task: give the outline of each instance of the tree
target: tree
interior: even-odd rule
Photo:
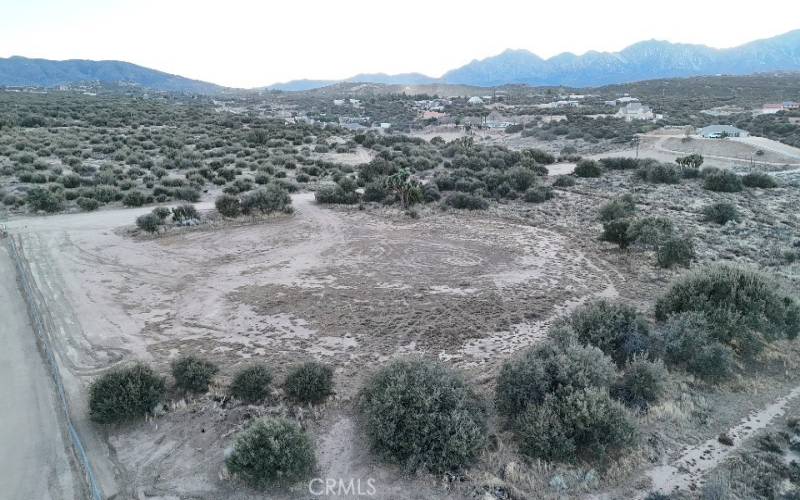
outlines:
[[[399,197],[402,208],[408,208],[409,206],[422,200],[422,191],[420,185],[416,180],[412,179],[409,171],[405,169],[401,169],[400,171],[387,177],[385,183],[387,189],[395,193]]]
[[[682,168],[688,168],[699,169],[702,164],[703,164],[704,160],[703,156],[696,153],[695,153],[682,157],[676,158],[675,162]]]

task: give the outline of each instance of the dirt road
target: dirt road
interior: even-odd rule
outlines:
[[[7,248],[0,243],[0,316],[2,323],[0,330],[0,381],[0,421],[0,496],[11,499],[52,500],[85,498],[79,473],[75,468],[70,454],[52,380],[38,351],[23,299],[17,287],[14,268]]]

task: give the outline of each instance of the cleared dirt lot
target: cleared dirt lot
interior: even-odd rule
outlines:
[[[481,394],[490,399],[497,369],[508,356],[542,338],[551,319],[595,296],[624,300],[649,314],[653,301],[682,270],[655,268],[652,252],[624,252],[598,241],[597,208],[607,200],[632,190],[643,214],[669,216],[680,231],[692,231],[701,263],[724,259],[749,264],[769,262],[796,239],[798,190],[789,187],[732,194],[707,192],[695,180],[668,186],[633,182],[631,172],[612,172],[599,179],[580,179],[575,187],[557,191],[555,200],[537,205],[511,201],[481,212],[443,211],[435,206],[423,207],[415,220],[392,208],[348,209],[317,206],[309,193],[294,196],[295,214],[262,221],[175,231],[156,238],[132,236],[123,228],[149,208],[12,220],[9,228],[23,237],[25,254],[58,327],[62,355],[73,374],[80,409],[80,388],[107,367],[126,360],[143,359],[166,374],[169,360],[182,353],[200,354],[221,365],[220,385],[208,395],[186,401],[174,393],[164,415],[129,427],[100,429],[95,442],[98,458],[107,460],[123,497],[258,498],[254,493],[224,479],[222,463],[233,434],[255,417],[267,414],[297,417],[316,439],[320,476],[378,479],[382,498],[475,498],[475,489],[503,480],[523,490],[556,495],[548,484],[554,475],[585,477],[589,470],[580,467],[553,468],[515,475],[502,472],[520,458],[505,444],[489,451],[463,485],[441,485],[442,478],[421,475],[415,478],[376,462],[362,442],[352,411],[353,398],[364,377],[393,355],[432,355],[462,368]],[[758,380],[744,379],[720,391],[695,386],[678,375],[668,400],[640,419],[644,443],[590,486],[570,482],[569,495],[605,489],[616,492],[610,498],[630,498],[653,466],[677,463],[688,445],[701,443],[738,424],[743,416],[787,394],[797,383],[795,365],[784,360],[781,370],[766,371]],[[256,359],[268,362],[280,381],[287,367],[313,357],[335,366],[336,395],[331,402],[313,410],[289,406],[276,397],[274,404],[259,406],[236,405],[226,398],[224,388],[232,371]],[[707,202],[733,200],[745,215],[743,222],[728,228],[699,223],[700,211]],[[308,498],[303,484],[288,492],[268,492],[267,498]],[[796,265],[774,268],[797,285],[800,271]],[[796,348],[782,345],[771,356],[794,356]]]

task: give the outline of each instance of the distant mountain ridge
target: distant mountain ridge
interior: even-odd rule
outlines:
[[[546,86],[590,87],[664,78],[719,75],[738,75],[769,72],[800,71],[800,29],[784,34],[726,49],[717,49],[701,45],[675,43],[653,40],[638,42],[618,52],[588,52],[580,56],[566,52],[545,60],[528,50],[507,50],[495,56],[472,62],[447,72],[439,79],[416,73],[391,75],[380,73],[361,74],[342,80],[298,80],[262,87],[261,90],[306,91],[341,83],[352,82],[393,85],[424,85],[448,84],[487,87],[515,84]],[[162,72],[125,62],[76,60],[56,61],[16,57],[0,58],[0,86],[38,86],[49,87],[91,81],[133,84],[150,89],[210,94],[224,91],[225,87]]]
[[[224,88],[210,83],[194,80],[121,61],[68,60],[58,61],[43,59],[33,59],[17,56],[6,58],[0,58],[0,86],[24,86],[53,87],[84,82],[99,82],[105,84],[134,84],[148,89],[209,94],[220,92]]]
[[[705,76],[720,74],[739,75],[775,71],[800,71],[800,29],[774,37],[755,41],[734,48],[717,49],[702,45],[675,43],[653,40],[638,42],[618,52],[603,52],[591,51],[579,56],[571,53],[562,53],[546,60],[527,50],[507,50],[500,54],[481,60],[474,60],[466,65],[448,72],[438,79],[415,73],[413,79],[403,75],[362,75],[330,83],[359,81],[370,83],[407,84],[439,83],[489,87],[511,84],[524,84],[534,86],[552,86],[589,87],[662,78]],[[280,90],[293,90],[293,81],[266,88]]]

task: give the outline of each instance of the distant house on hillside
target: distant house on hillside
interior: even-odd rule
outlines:
[[[481,97],[475,96],[468,98],[468,104],[477,105],[481,105],[485,102],[484,101]]]
[[[711,125],[706,127],[699,129],[698,133],[705,138],[714,138],[737,137],[749,137],[749,132],[735,127],[731,125]]]
[[[793,110],[800,109],[800,103],[793,101],[786,101],[782,103],[784,109],[787,110]]]
[[[761,114],[773,114],[784,110],[784,107],[782,103],[767,103],[762,106]]]
[[[654,120],[656,117],[650,107],[645,106],[638,102],[630,102],[619,110],[615,115],[615,117],[625,119],[626,121],[641,120]]]

